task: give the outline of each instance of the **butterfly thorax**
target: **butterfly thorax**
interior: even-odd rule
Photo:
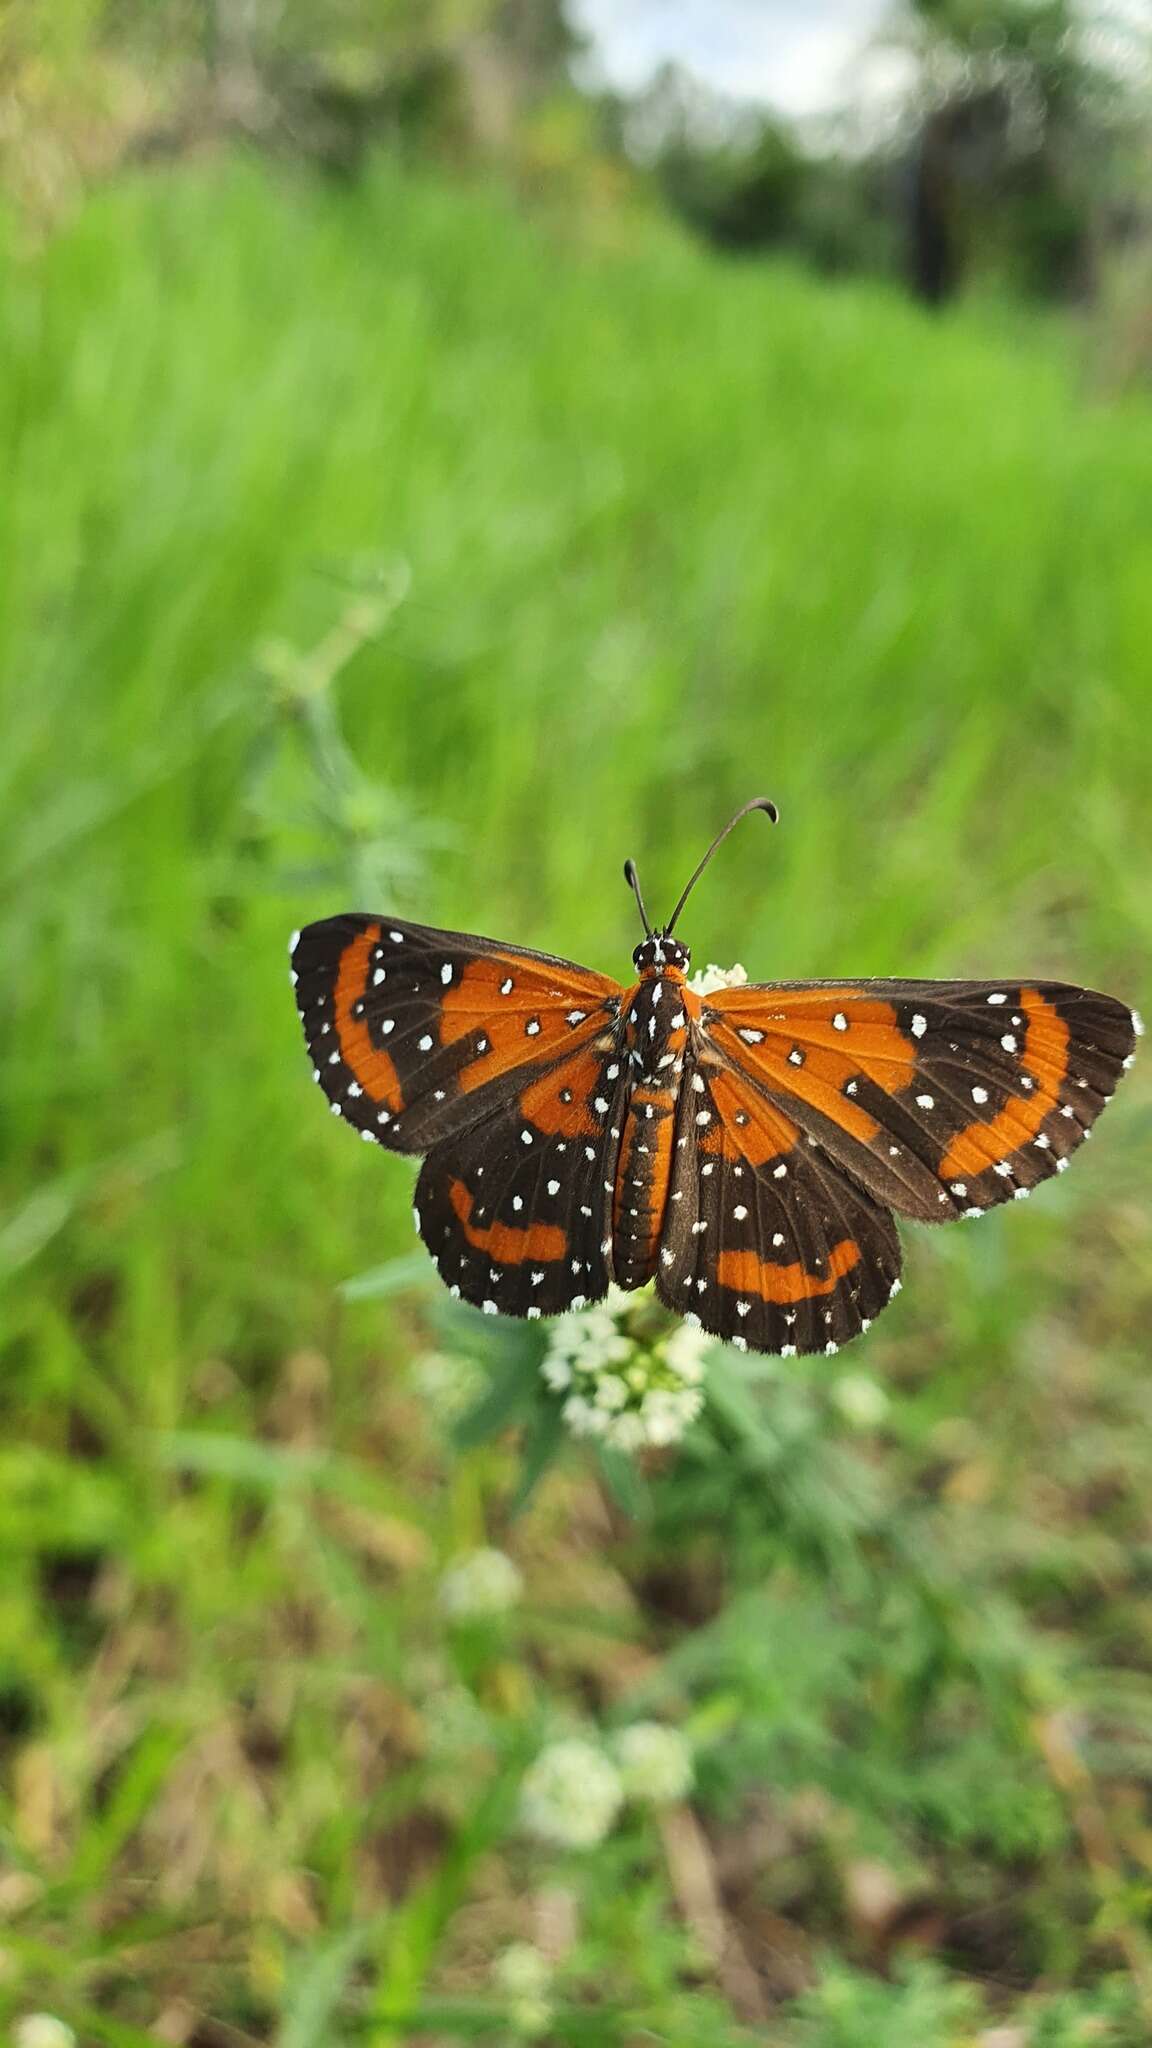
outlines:
[[[699,1000],[686,989],[683,968],[667,960],[640,963],[641,979],[627,998],[621,1014],[622,1041],[631,1083],[617,1166],[614,1207],[615,1278],[623,1288],[635,1288],[645,1283],[654,1273],[670,1185],[677,1116],[691,1016],[699,1009]]]

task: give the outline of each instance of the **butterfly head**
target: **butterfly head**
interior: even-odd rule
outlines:
[[[633,961],[641,976],[659,976],[669,973],[685,976],[690,962],[689,949],[672,935],[691,890],[716,850],[737,822],[754,810],[764,811],[774,824],[778,816],[777,807],[770,799],[759,797],[742,806],[714,840],[692,874],[665,926],[653,931],[646,911],[634,861],[628,859],[624,865],[624,877],[634,894],[646,935],[634,951]]]
[[[655,975],[660,976],[671,973],[682,975],[687,973],[690,963],[690,950],[684,943],[661,930],[649,935],[634,949],[633,962],[641,976]]]

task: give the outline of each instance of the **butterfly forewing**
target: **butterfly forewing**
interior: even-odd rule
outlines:
[[[781,1354],[831,1352],[867,1327],[896,1291],[902,1261],[892,1216],[739,1073],[712,1066],[690,1070],[681,1103],[672,1181],[657,1275],[657,1289],[665,1303],[741,1348]]]
[[[426,928],[400,920],[350,914],[308,925],[293,941],[292,965],[296,994],[314,1071],[335,1112],[367,1136],[396,1151],[421,1153],[513,1105],[521,1089],[614,1026],[622,991],[613,981],[569,962],[465,934]]]
[[[1132,1053],[1136,1028],[1132,1012],[1112,998],[1062,983],[920,982],[890,980],[855,984],[784,984],[726,990],[707,1000],[700,1024],[709,1058],[738,1073],[761,1097],[787,1113],[801,1131],[884,1204],[921,1221],[948,1221],[1027,1194],[1037,1182],[1061,1170],[1108,1100]]]

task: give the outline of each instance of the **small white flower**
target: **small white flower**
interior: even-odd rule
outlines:
[[[521,1790],[521,1818],[527,1831],[544,1841],[568,1848],[591,1848],[600,1842],[612,1827],[623,1799],[623,1788],[617,1768],[598,1746],[583,1737],[568,1737],[544,1747],[526,1773]]]
[[[654,1805],[671,1804],[686,1796],[693,1782],[692,1752],[687,1742],[678,1730],[657,1722],[644,1721],[632,1724],[617,1736],[615,1749],[626,1796],[634,1800]]]
[[[494,1960],[492,1966],[492,1977],[498,1989],[509,1998],[539,1997],[548,1992],[552,1979],[552,1966],[548,1958],[532,1944],[526,1941],[517,1941],[505,1948]]]
[[[449,1353],[425,1352],[413,1359],[409,1368],[409,1380],[413,1389],[431,1408],[449,1416],[460,1410],[471,1396],[477,1380],[476,1370],[470,1360]]]
[[[562,1413],[573,1434],[596,1437],[622,1450],[637,1451],[648,1445],[667,1445],[678,1441],[701,1410],[704,1362],[711,1341],[703,1331],[682,1324],[670,1330],[653,1325],[650,1294],[627,1294],[613,1287],[605,1303],[557,1319],[540,1369],[548,1387],[565,1397]]]
[[[663,1342],[663,1355],[670,1369],[685,1383],[692,1386],[699,1385],[704,1376],[704,1361],[711,1343],[706,1333],[687,1324],[679,1324]]]
[[[38,2012],[27,2015],[16,2023],[12,2034],[13,2048],[75,2048],[76,2037],[70,2026],[49,2013]]]
[[[832,1388],[832,1397],[844,1420],[854,1427],[865,1430],[878,1427],[884,1420],[889,1410],[889,1398],[884,1388],[866,1373],[855,1373],[842,1376]]]
[[[491,1973],[495,1986],[508,2002],[510,2023],[520,2036],[531,2038],[546,2032],[552,2023],[552,2014],[549,1997],[553,1972],[549,1959],[530,1943],[520,1940],[508,1946],[494,1960]]]
[[[450,1619],[461,1620],[495,1616],[506,1612],[518,1602],[523,1590],[523,1575],[512,1559],[499,1549],[484,1547],[462,1556],[446,1569],[440,1580],[438,1598],[441,1609]]]
[[[710,962],[706,967],[688,979],[687,985],[696,995],[705,996],[724,988],[740,987],[747,984],[748,976],[744,967],[738,963],[726,970]]]

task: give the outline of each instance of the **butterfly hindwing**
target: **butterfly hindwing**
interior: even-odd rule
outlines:
[[[297,1000],[315,1073],[334,1110],[367,1137],[400,1152],[423,1152],[490,1117],[498,1104],[513,1104],[520,1089],[614,1026],[622,991],[612,980],[567,961],[465,934],[428,928],[395,919],[349,914],[311,924],[293,939],[291,958]]]
[[[891,1214],[738,1074],[712,1065],[687,1067],[678,1123],[672,1178],[656,1277],[657,1291],[666,1304],[737,1347],[784,1355],[835,1351],[878,1316],[899,1285],[901,1249]]]
[[[706,1000],[700,1022],[709,1057],[739,1073],[879,1201],[923,1222],[948,1221],[1027,1194],[1039,1181],[1061,1171],[1104,1107],[1132,1054],[1138,1021],[1124,1005],[1109,997],[1062,983],[920,982],[890,980],[855,984],[781,984],[725,990]]]
[[[550,1315],[603,1298],[611,1277],[611,1216],[626,1081],[612,1049],[585,1048],[569,1055],[521,1091],[515,1100],[430,1152],[419,1175],[415,1200],[417,1226],[450,1292],[489,1312],[531,1317]]]

